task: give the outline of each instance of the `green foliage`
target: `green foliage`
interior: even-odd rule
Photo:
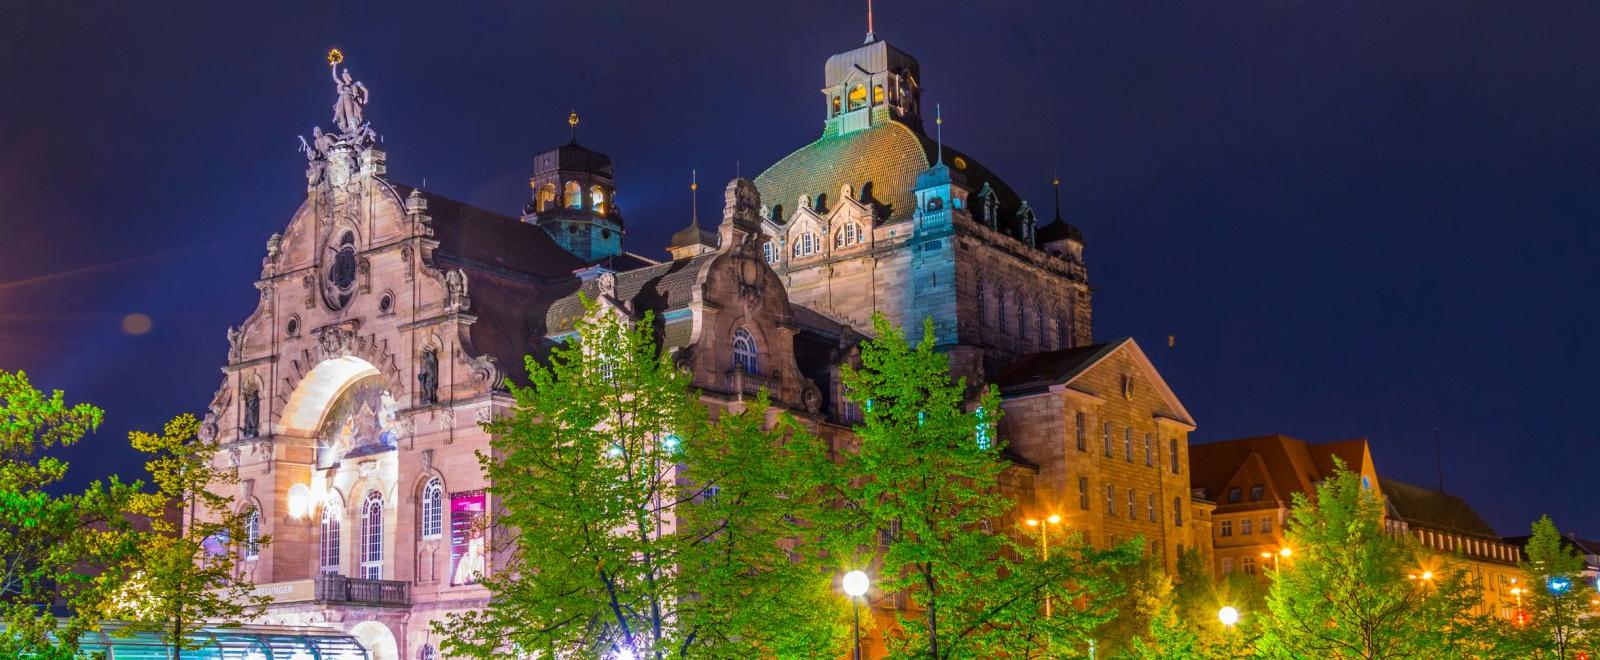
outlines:
[[[1594,596],[1594,586],[1581,575],[1586,563],[1574,548],[1565,543],[1559,530],[1546,514],[1532,525],[1532,534],[1525,549],[1527,560],[1520,565],[1527,577],[1527,588],[1522,601],[1529,620],[1516,634],[1526,657],[1569,659],[1581,651],[1593,657],[1600,654],[1600,622],[1590,601]],[[1564,590],[1559,588],[1563,580],[1567,586]]]
[[[840,647],[840,599],[831,590],[832,575],[823,569],[800,521],[813,519],[817,487],[797,466],[798,457],[822,455],[816,439],[782,417],[773,425],[765,396],[739,404],[713,420],[686,373],[675,368],[652,339],[650,314],[633,324],[585,299],[586,317],[578,323],[576,340],[553,351],[547,366],[528,358],[529,387],[513,387],[515,414],[490,423],[492,454],[479,456],[498,506],[497,529],[508,529],[515,539],[505,569],[483,580],[494,596],[488,608],[455,616],[435,629],[446,636],[445,651],[453,656],[494,658],[516,649],[565,657],[608,656],[629,648],[640,657],[748,658],[752,648],[783,657],[825,657]]]
[[[925,325],[921,341],[914,345],[881,315],[874,316],[875,339],[861,346],[861,369],[846,369],[843,380],[851,399],[864,410],[864,422],[855,429],[860,447],[818,467],[834,505],[822,512],[818,527],[827,530],[841,570],[864,568],[874,575],[873,602],[902,595],[912,607],[901,614],[898,629],[886,632],[892,658],[1028,657],[1082,652],[1093,629],[1113,616],[1103,603],[1118,591],[1108,571],[1136,559],[1137,548],[1096,551],[1078,534],[1065,535],[1039,527],[1030,534],[1050,533],[1048,560],[1036,536],[1022,541],[1002,528],[987,532],[984,526],[1006,519],[1014,505],[996,486],[1008,464],[994,431],[1001,412],[998,395],[992,388],[980,393],[972,410],[965,407],[967,389],[964,380],[952,380],[947,358],[936,350],[931,322]],[[1048,598],[1053,604],[1053,617],[1042,616],[1041,605]]]
[[[80,494],[52,495],[50,489],[64,478],[68,465],[46,452],[75,444],[101,424],[103,412],[88,404],[67,404],[60,390],[47,395],[34,389],[24,373],[0,372],[0,617],[5,629],[0,636],[0,657],[67,658],[76,655],[80,635],[99,626],[98,612],[120,582],[120,568],[132,551],[127,521],[120,512],[139,485],[122,483],[114,478],[107,483],[95,482]],[[50,610],[54,605],[66,610],[61,620]]]
[[[1446,558],[1424,553],[1410,537],[1390,535],[1383,527],[1384,503],[1338,462],[1331,477],[1318,485],[1315,502],[1296,492],[1287,536],[1295,557],[1275,571],[1267,602],[1272,616],[1266,622],[1260,650],[1270,658],[1363,658],[1469,657],[1483,653],[1489,643],[1485,638],[1488,622],[1470,612],[1479,602],[1479,590],[1465,569]],[[1431,579],[1422,579],[1423,570],[1431,571]]]
[[[158,490],[132,498],[130,511],[151,521],[148,532],[138,535],[137,559],[127,582],[106,609],[106,615],[128,622],[123,633],[154,632],[172,648],[172,658],[179,658],[182,651],[202,648],[205,642],[191,638],[190,633],[203,626],[235,624],[258,614],[271,599],[251,594],[254,585],[236,569],[245,551],[246,525],[252,509],[241,507],[230,494],[238,482],[237,469],[218,467],[218,443],[198,437],[199,422],[187,413],[168,421],[160,435],[136,431],[129,435],[134,448],[148,455],[145,466]],[[269,544],[270,538],[260,537],[259,544]],[[206,548],[208,539],[212,541],[213,551]]]
[[[1154,637],[1172,632],[1161,628],[1167,624],[1161,617],[1176,613],[1171,606],[1174,594],[1172,579],[1166,573],[1158,558],[1142,554],[1138,560],[1111,572],[1110,578],[1124,588],[1123,593],[1107,601],[1116,616],[1097,628],[1093,635],[1097,642],[1097,651],[1107,657],[1117,657],[1130,649],[1137,640],[1147,647],[1161,647]]]

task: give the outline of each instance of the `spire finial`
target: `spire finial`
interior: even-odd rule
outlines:
[[[873,24],[872,0],[867,0],[867,28],[866,37],[864,43],[873,43],[876,39]]]
[[[1053,174],[1052,184],[1055,200],[1055,207],[1054,222],[1061,222],[1061,207],[1059,189],[1061,182],[1058,169]]]
[[[691,226],[698,227],[697,208],[697,170],[691,169],[691,193],[692,203]]]
[[[576,132],[580,119],[578,113],[574,110],[569,112],[568,122],[571,130],[571,142],[576,145]]]
[[[937,158],[937,163],[943,165],[942,154],[942,109],[941,104],[936,103],[936,118]]]

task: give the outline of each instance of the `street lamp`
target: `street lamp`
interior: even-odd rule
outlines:
[[[1039,527],[1043,524],[1054,525],[1060,525],[1063,519],[1057,514],[1051,514],[1041,522],[1039,519],[1029,518],[1024,522],[1030,527]],[[1040,540],[1042,560],[1047,562],[1049,558],[1048,545],[1048,529],[1043,527],[1040,531]],[[1048,618],[1052,616],[1052,603],[1048,592],[1045,597],[1045,616]]]
[[[855,660],[862,659],[859,624],[859,599],[868,592],[870,580],[866,573],[860,570],[853,570],[843,575],[842,586],[847,595],[851,597],[852,610],[854,617],[854,654]]]
[[[1223,625],[1230,628],[1238,622],[1240,616],[1238,610],[1231,606],[1224,606],[1218,610],[1218,619]]]

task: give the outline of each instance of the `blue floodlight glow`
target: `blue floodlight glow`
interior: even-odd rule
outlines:
[[[1552,594],[1559,595],[1567,592],[1571,587],[1571,580],[1566,577],[1559,577],[1552,577],[1547,579],[1547,587]]]
[[[669,433],[664,436],[661,445],[663,450],[669,453],[677,453],[681,447],[681,438],[677,434]]]

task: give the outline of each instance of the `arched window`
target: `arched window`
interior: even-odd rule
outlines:
[[[259,507],[252,506],[245,519],[245,542],[243,550],[243,558],[247,560],[254,560],[259,558],[261,531],[261,515]]]
[[[997,285],[996,290],[997,323],[999,332],[1004,333],[1008,331],[1006,297],[1004,288]]]
[[[606,203],[606,192],[600,185],[593,185],[590,190],[591,206],[595,214],[604,216],[607,212]]]
[[[538,188],[535,195],[536,211],[541,213],[550,210],[550,206],[553,205],[556,199],[556,190],[554,184],[547,182]]]
[[[381,579],[383,566],[383,499],[381,494],[371,490],[363,504],[361,514],[361,550],[360,577],[366,579]]]
[[[341,530],[343,510],[342,500],[335,496],[329,498],[323,505],[321,517],[319,545],[319,568],[322,573],[337,573],[340,569],[341,539]]]
[[[742,327],[734,330],[732,343],[734,366],[748,374],[758,374],[758,359],[756,343],[752,335]]]
[[[814,233],[809,231],[801,233],[792,247],[792,256],[797,257],[805,257],[813,255],[817,252],[820,247],[820,242]]]
[[[774,246],[773,241],[769,239],[768,241],[763,244],[763,254],[765,262],[769,264],[777,263],[777,252]]]
[[[838,116],[841,109],[841,99],[838,95],[831,98],[831,112],[830,116]]]
[[[443,517],[443,491],[441,481],[437,478],[431,478],[422,490],[420,519],[421,519],[420,531],[423,539],[436,539],[442,537]]]
[[[988,311],[989,299],[988,289],[986,283],[980,279],[977,283],[977,322],[980,330],[986,329],[988,321]]]
[[[865,87],[858,84],[850,89],[848,96],[848,109],[853,111],[862,107],[867,103],[867,93]]]
[[[1016,296],[1017,314],[1017,331],[1018,339],[1022,341],[1027,341],[1029,328],[1029,319],[1026,298],[1020,291]]]
[[[570,181],[565,184],[564,191],[564,207],[571,209],[578,209],[582,208],[582,188],[576,181]]]
[[[860,225],[853,222],[849,222],[835,234],[835,248],[839,248],[851,246],[859,243],[862,239],[862,233]]]
[[[1058,324],[1058,339],[1059,347],[1064,349],[1073,347],[1073,327],[1072,319],[1068,311],[1063,310],[1057,312]]]
[[[1036,299],[1035,303],[1038,346],[1040,350],[1046,350],[1047,346],[1051,341],[1047,326],[1047,306],[1040,300]]]
[[[874,85],[873,90],[873,105],[882,105],[885,101],[885,88],[881,85]]]

